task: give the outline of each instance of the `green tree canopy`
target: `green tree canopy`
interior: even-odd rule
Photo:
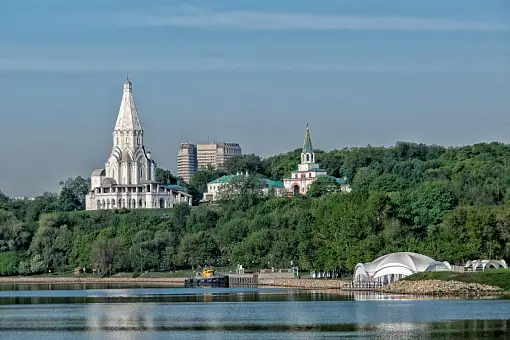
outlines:
[[[341,184],[334,178],[330,176],[319,176],[311,185],[308,191],[307,195],[310,197],[319,197],[327,195],[333,193],[337,193],[341,192]]]

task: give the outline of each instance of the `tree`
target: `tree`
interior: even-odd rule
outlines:
[[[26,208],[26,220],[30,222],[37,222],[42,214],[56,212],[61,210],[61,203],[57,194],[48,192],[44,192],[41,196],[37,196],[30,202]]]
[[[177,182],[177,177],[174,176],[170,170],[166,170],[161,168],[157,168],[156,171],[156,181],[160,183],[167,184],[176,184]]]
[[[341,192],[341,184],[337,182],[335,178],[328,176],[319,176],[311,185],[308,191],[307,195],[310,197],[319,197],[327,195],[333,193],[337,193]]]
[[[219,199],[225,204],[230,204],[236,206],[236,209],[247,209],[259,203],[263,198],[263,185],[260,176],[256,175],[238,175],[240,176],[235,176],[226,184],[219,189]]]
[[[18,270],[17,268],[19,264],[19,259],[18,252],[12,251],[8,252],[6,252],[0,253],[0,275],[12,275],[16,274]]]
[[[2,191],[1,189],[0,191],[0,208],[1,206],[1,205],[8,202],[9,201],[9,197],[5,195]]]
[[[207,191],[207,184],[212,181],[226,174],[223,170],[217,170],[212,167],[208,167],[207,169],[203,169],[196,172],[192,177],[189,184],[188,183],[188,188],[193,196],[194,201],[197,202],[202,198],[203,193]]]
[[[14,216],[14,214],[0,209],[0,252],[9,251],[26,250],[30,243],[32,236],[32,230],[25,224]]]
[[[184,235],[180,242],[177,255],[180,262],[191,266],[193,269],[206,264],[218,263],[216,262],[219,257],[219,250],[215,240],[211,235],[205,232],[200,232],[196,233],[189,233]]]
[[[67,180],[59,182],[59,184],[61,187],[60,198],[60,202],[62,210],[66,211],[81,210],[85,210],[85,198],[87,194],[90,190],[90,180],[84,178],[79,176],[75,178],[68,178]]]
[[[154,233],[149,230],[141,230],[135,234],[132,245],[130,249],[131,267],[137,270],[139,269],[141,271],[148,269],[155,269],[158,265],[159,259],[158,244],[154,240]]]
[[[457,200],[449,186],[446,182],[433,181],[435,182],[425,182],[411,192],[409,206],[414,217],[413,223],[418,226],[427,226],[431,224],[438,224],[442,219],[443,214],[447,211],[451,210],[457,205]]]
[[[106,274],[111,274],[125,266],[126,260],[126,251],[121,242],[118,238],[112,238],[100,237],[92,245],[90,256],[90,262],[92,263],[93,267],[97,269],[99,274],[103,275]]]
[[[253,154],[246,155],[242,155],[233,157],[228,160],[225,165],[225,169],[226,173],[231,174],[235,174],[239,172],[259,173],[261,172],[263,168],[262,161],[260,157]]]

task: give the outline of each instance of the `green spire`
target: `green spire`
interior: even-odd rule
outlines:
[[[313,153],[312,143],[310,133],[308,124],[307,123],[305,138],[303,149],[302,153]]]

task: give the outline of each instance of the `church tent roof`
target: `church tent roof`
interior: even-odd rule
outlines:
[[[302,152],[305,153],[312,153],[313,151],[312,143],[311,138],[310,132],[308,124],[307,124],[304,144]]]

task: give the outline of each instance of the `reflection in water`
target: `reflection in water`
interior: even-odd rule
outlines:
[[[34,289],[25,291],[15,290],[0,292],[0,339],[17,339],[55,340],[71,338],[75,340],[90,339],[178,339],[194,340],[239,339],[374,339],[419,340],[510,339],[510,300],[471,300],[401,299],[395,296],[372,294],[344,294],[328,291],[308,291],[277,289],[180,289],[145,287],[112,287],[96,286],[85,290],[41,290],[43,296],[23,296],[38,291]]]
[[[153,315],[150,304],[141,308],[141,305],[128,303],[124,304],[111,304],[107,305],[101,304],[87,304],[85,308],[86,322],[85,328],[91,333],[98,331],[108,331],[110,339],[136,339],[133,332],[129,337],[122,333],[109,332],[112,330],[127,330],[125,329],[146,330],[157,329],[157,325],[153,322]]]

